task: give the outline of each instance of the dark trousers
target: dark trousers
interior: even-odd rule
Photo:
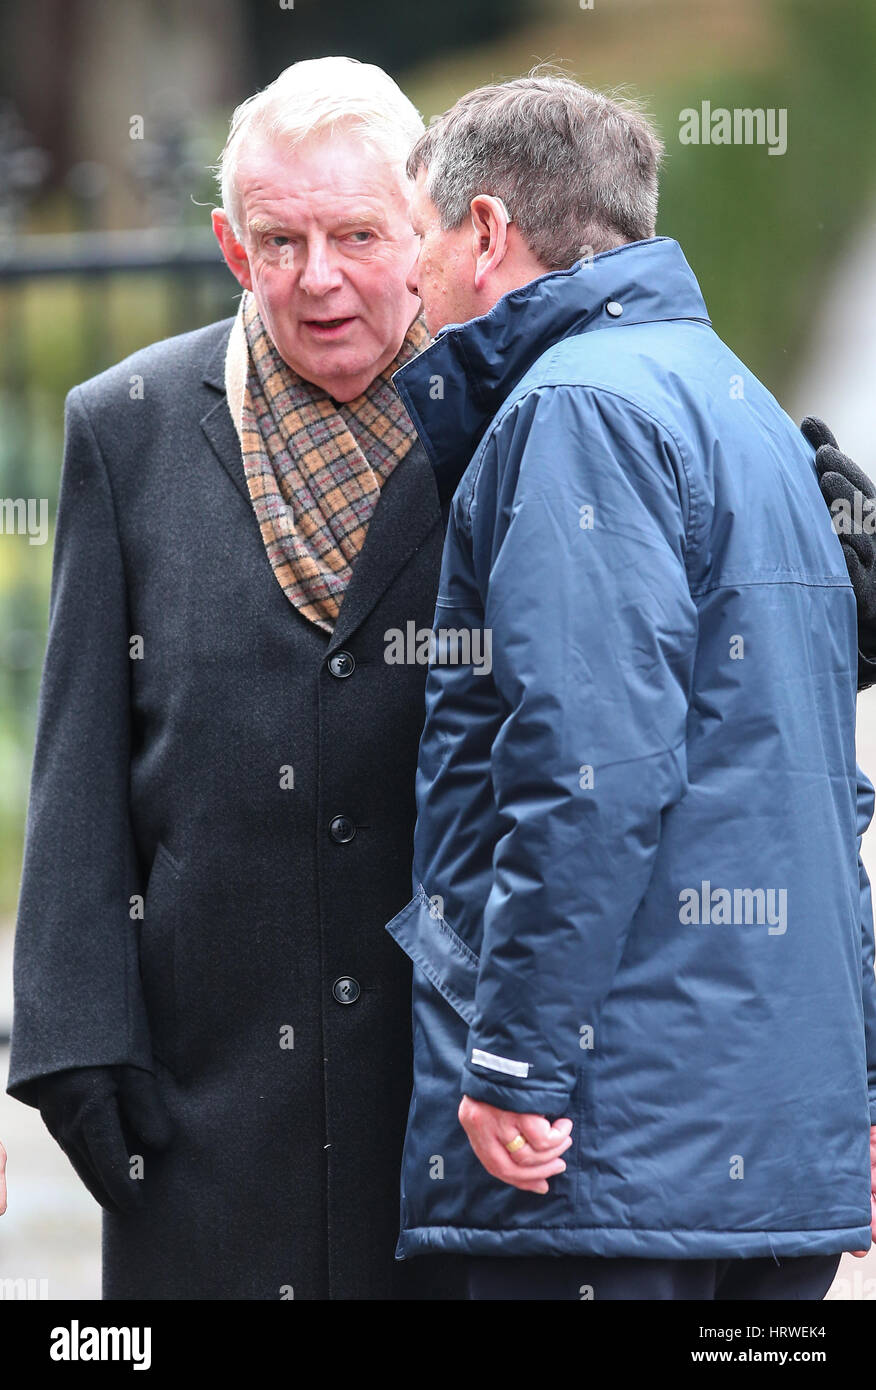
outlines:
[[[710,1300],[822,1300],[833,1281],[841,1258],[839,1254],[776,1259],[676,1260],[563,1256],[555,1257],[471,1257],[468,1262],[469,1298],[475,1300]]]

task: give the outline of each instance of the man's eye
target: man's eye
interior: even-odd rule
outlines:
[[[371,231],[363,230],[352,232],[350,239],[354,241],[357,244],[364,245],[373,238],[373,234]]]
[[[282,245],[288,245],[290,241],[290,238],[280,234],[269,236],[269,245],[276,247]]]

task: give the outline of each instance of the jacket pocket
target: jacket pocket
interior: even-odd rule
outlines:
[[[386,925],[386,929],[401,948],[463,1020],[471,1026],[475,1015],[474,1002],[480,959],[452,929],[439,909],[438,902],[428,897],[422,884],[418,884],[414,898]]]
[[[147,884],[140,938],[140,970],[147,1016],[149,1021],[153,1056],[173,1072],[176,1068],[177,1003],[175,981],[176,924],[181,894],[181,868],[162,844],[158,842]]]

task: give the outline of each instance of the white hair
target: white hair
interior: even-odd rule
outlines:
[[[318,131],[329,131],[340,125],[351,130],[398,169],[400,182],[406,180],[405,165],[409,152],[424,130],[421,116],[393,79],[378,66],[341,56],[300,61],[285,69],[269,86],[245,100],[234,110],[226,143],[214,171],[221,190],[222,206],[238,239],[244,231],[236,184],[237,163],[245,140],[254,135],[277,141],[290,149]]]

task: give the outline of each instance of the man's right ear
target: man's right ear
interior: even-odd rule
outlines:
[[[237,239],[226,213],[223,209],[213,209],[211,215],[213,230],[218,240],[225,260],[232,273],[243,288],[249,290],[253,288],[248,256],[241,242]]]

